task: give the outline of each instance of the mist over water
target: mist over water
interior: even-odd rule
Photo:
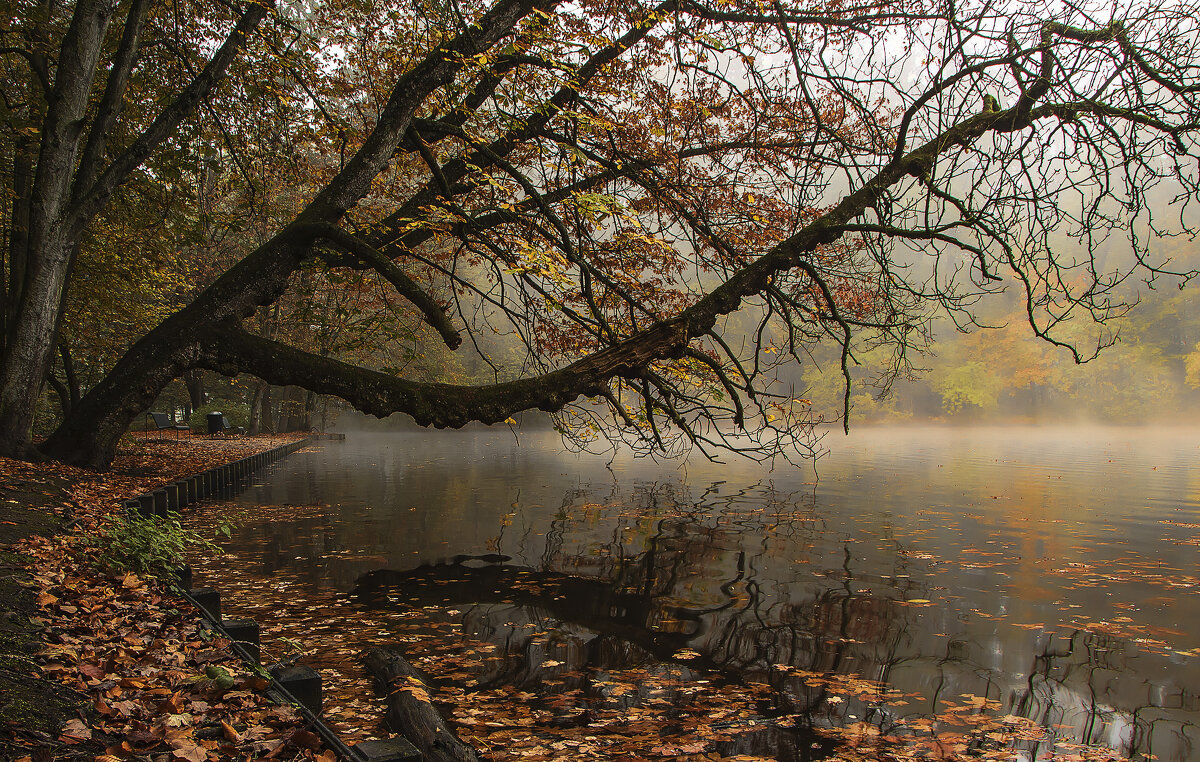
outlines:
[[[539,685],[538,664],[549,659],[584,672],[619,658],[668,663],[681,648],[696,653],[689,668],[773,684],[776,710],[817,712],[819,701],[801,686],[778,678],[789,669],[850,674],[883,681],[914,697],[895,715],[933,713],[945,698],[969,693],[1001,702],[1001,712],[1028,717],[1083,741],[1172,760],[1200,759],[1190,728],[1200,719],[1200,608],[1197,604],[1200,539],[1200,431],[1185,428],[1015,427],[857,427],[849,437],[827,436],[828,453],[816,463],[770,467],[732,458],[722,464],[568,454],[554,433],[501,430],[357,434],[296,456],[237,501],[260,518],[236,532],[229,549],[264,579],[287,574],[313,595],[351,594],[368,608],[437,604],[456,612],[466,631],[508,650],[494,678],[525,686]],[[534,618],[555,632],[556,651],[520,628]],[[816,723],[851,722],[863,708],[823,711]],[[801,758],[794,741],[773,738],[778,759]],[[516,575],[533,575],[541,592],[513,593]],[[315,506],[298,513],[271,506]]]

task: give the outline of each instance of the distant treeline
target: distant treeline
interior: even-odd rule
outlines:
[[[974,420],[1097,420],[1127,422],[1191,419],[1200,409],[1200,296],[1192,289],[1167,293],[1149,291],[1123,319],[1086,334],[1081,327],[1076,347],[1086,356],[1092,354],[1098,343],[1107,343],[1095,358],[1077,365],[1070,351],[1033,338],[1018,307],[996,314],[989,327],[959,333],[949,321],[937,322],[931,351],[912,360],[915,367],[884,389],[879,382],[891,360],[869,349],[856,353],[852,367],[851,422],[915,419]],[[804,368],[799,380],[815,414],[826,419],[841,417],[843,380],[837,358],[831,354]]]

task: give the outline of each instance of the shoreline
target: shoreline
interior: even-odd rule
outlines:
[[[123,758],[200,761],[268,756],[279,759],[335,759],[294,709],[275,705],[266,697],[266,681],[245,668],[228,641],[201,629],[202,618],[168,582],[130,572],[114,575],[97,569],[97,538],[112,531],[126,501],[202,472],[302,440],[308,433],[217,439],[138,432],[126,438],[109,472],[97,473],[58,464],[0,460],[0,757],[17,760]]]

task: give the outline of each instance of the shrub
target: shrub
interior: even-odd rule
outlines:
[[[219,546],[192,530],[183,528],[178,521],[178,514],[171,514],[166,518],[146,517],[129,510],[107,528],[88,540],[86,544],[99,550],[97,562],[101,568],[116,574],[132,572],[142,576],[169,577],[183,562],[185,552],[191,548],[213,553],[222,552]],[[228,536],[232,528],[226,523],[218,527],[219,532]]]

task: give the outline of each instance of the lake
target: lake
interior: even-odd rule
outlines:
[[[850,758],[995,756],[1106,758],[1103,751],[1073,748],[1075,742],[1163,760],[1200,759],[1200,566],[1200,432],[1191,429],[865,427],[823,440],[829,452],[814,464],[765,466],[730,457],[724,464],[569,454],[553,432],[474,431],[355,434],[296,453],[229,504],[208,506],[187,518],[196,527],[226,515],[238,523],[224,556],[196,560],[198,581],[222,588],[227,615],[255,616],[276,658],[295,648],[324,673],[329,693],[326,716],[352,738],[371,737],[384,705],[369,692],[356,660],[368,643],[396,644],[432,679],[436,700],[452,707],[458,733],[499,759],[667,758],[819,759],[838,752]]]

